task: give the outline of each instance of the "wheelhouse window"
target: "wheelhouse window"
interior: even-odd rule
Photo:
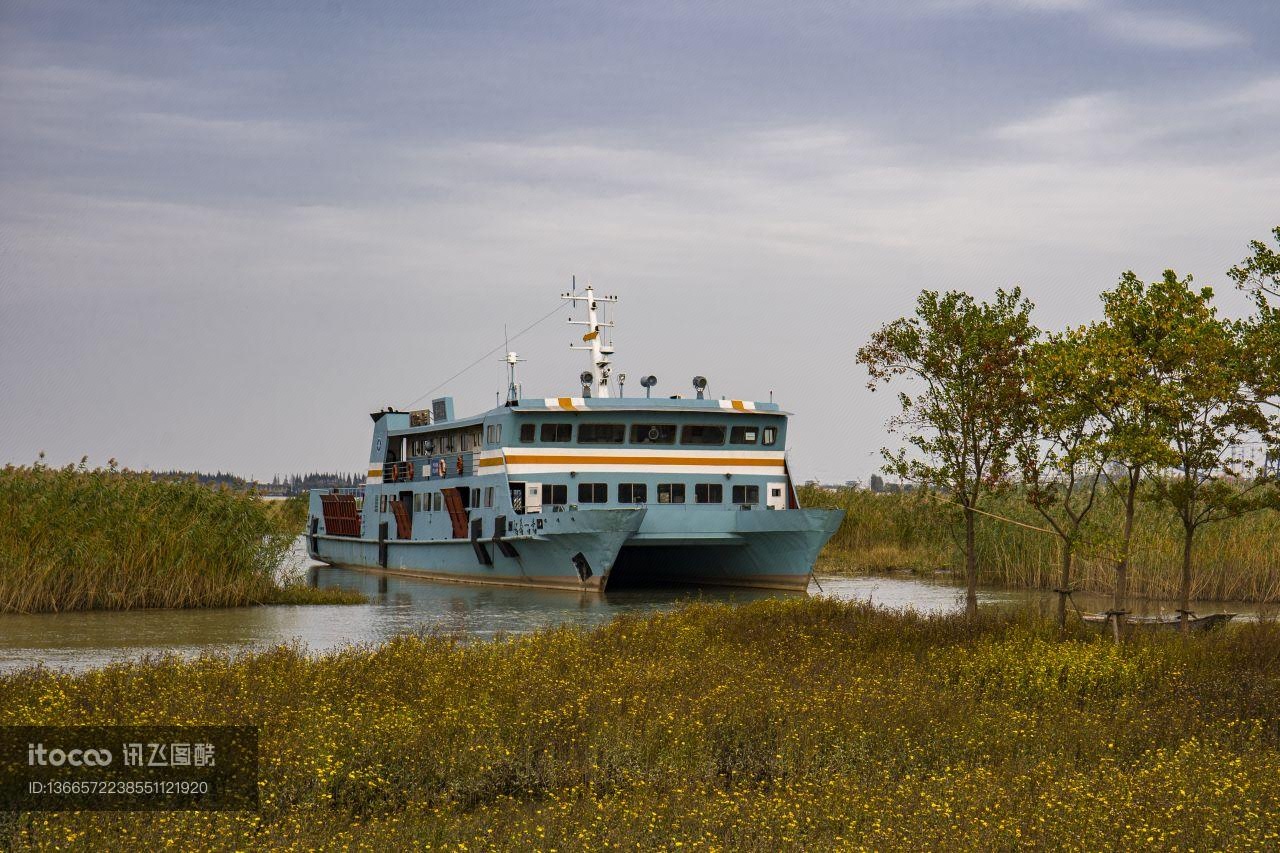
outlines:
[[[501,441],[501,424],[491,424],[486,427],[487,435],[487,442],[490,444],[499,444]]]
[[[578,444],[622,444],[625,439],[625,424],[604,424],[582,423],[578,429]]]
[[[572,441],[572,423],[545,423],[541,425],[540,434],[540,441],[550,443],[563,443]]]
[[[735,485],[732,489],[732,503],[743,505],[751,505],[759,503],[759,485]]]
[[[762,429],[762,443],[767,446],[771,446],[776,443],[778,430],[777,427],[769,426]]]
[[[757,444],[759,437],[759,428],[754,426],[736,426],[731,428],[730,433],[730,443],[735,444]]]
[[[549,484],[544,486],[544,502],[550,505],[557,506],[565,506],[568,502],[568,498],[567,485],[561,484]]]
[[[701,504],[723,503],[723,488],[721,484],[717,483],[699,483],[695,485],[695,502]]]
[[[657,489],[658,501],[659,504],[681,504],[685,503],[685,484],[681,483],[666,483],[658,485]]]
[[[634,424],[631,429],[631,440],[633,444],[663,444],[667,445],[674,444],[676,437],[676,425],[664,424]]]
[[[519,442],[527,444],[535,442],[535,424],[529,423],[520,424]]]
[[[606,503],[608,500],[608,485],[605,483],[580,483],[578,486],[578,500],[579,504]]]
[[[626,504],[642,504],[647,502],[647,484],[641,483],[623,483],[618,485],[618,502]]]
[[[725,430],[723,426],[715,425],[685,425],[681,431],[681,444],[690,445],[722,445],[725,440]]]

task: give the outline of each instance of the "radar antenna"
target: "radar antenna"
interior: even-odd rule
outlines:
[[[512,351],[508,351],[503,360],[507,365],[508,369],[508,382],[507,405],[511,405],[517,402],[519,399],[521,391],[516,375],[516,365],[525,361],[525,359],[519,358],[516,352]]]

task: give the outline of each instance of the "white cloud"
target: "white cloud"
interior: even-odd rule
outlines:
[[[1196,17],[1124,6],[1114,0],[993,0],[937,0],[932,6],[933,10],[952,13],[980,9],[985,9],[1014,14],[1067,14],[1080,16],[1099,32],[1113,39],[1128,43],[1175,50],[1205,50],[1227,47],[1247,41],[1247,36],[1237,30]]]
[[[1147,161],[1164,159],[1208,163],[1268,153],[1275,147],[1269,142],[1280,130],[1280,78],[1266,77],[1225,90],[1194,93],[1165,93],[1158,97],[1112,92],[1096,92],[1069,97],[1025,117],[994,128],[990,135],[1030,157],[1116,164],[1136,158]]]
[[[1096,21],[1102,31],[1118,39],[1132,43],[1172,49],[1203,50],[1232,46],[1246,41],[1244,34],[1229,28],[1193,18],[1148,11],[1138,12],[1120,9],[1104,9],[1099,12]]]

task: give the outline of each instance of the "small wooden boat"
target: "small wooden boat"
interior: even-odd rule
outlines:
[[[1121,614],[1127,634],[1135,629],[1154,630],[1170,630],[1177,631],[1181,629],[1181,619],[1180,615],[1164,616],[1142,616],[1131,614]],[[1200,616],[1189,612],[1187,622],[1187,630],[1203,632],[1216,629],[1233,619],[1236,613],[1217,613]],[[1082,613],[1082,619],[1087,623],[1099,625],[1105,632],[1111,615],[1105,613]]]

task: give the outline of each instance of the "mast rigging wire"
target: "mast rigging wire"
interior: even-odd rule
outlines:
[[[559,299],[555,308],[512,336],[501,345],[490,350],[454,374],[428,390],[408,404],[405,408],[410,410],[415,405],[484,361],[500,350],[505,352],[511,340],[518,338],[531,330],[564,308],[563,303]]]

